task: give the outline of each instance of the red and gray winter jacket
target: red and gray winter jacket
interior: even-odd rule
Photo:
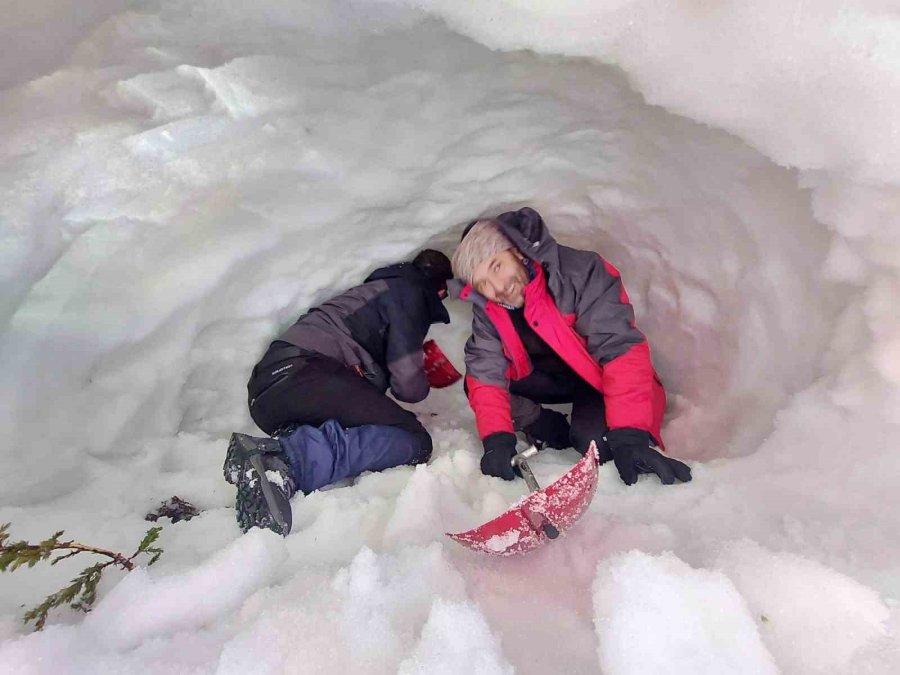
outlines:
[[[661,445],[660,429],[665,407],[665,392],[651,362],[649,346],[644,336],[635,326],[634,313],[617,270],[597,254],[560,245],[552,238],[538,213],[527,207],[497,217],[506,235],[524,255],[534,262],[534,277],[525,288],[524,315],[530,326],[574,371],[604,396],[609,429],[632,428],[648,431]],[[530,375],[533,366],[506,308],[485,299],[468,284],[461,291],[460,298],[474,303],[472,333],[465,347],[468,395],[482,440],[495,432],[514,432],[508,383]]]

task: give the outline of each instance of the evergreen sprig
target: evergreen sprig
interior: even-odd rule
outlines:
[[[65,531],[59,531],[36,545],[26,541],[9,542],[9,522],[0,526],[0,572],[12,572],[24,566],[33,567],[39,562],[48,560],[58,552],[63,552],[49,561],[52,566],[63,560],[84,553],[90,553],[107,557],[108,561],[96,563],[86,568],[66,587],[48,596],[42,603],[26,612],[23,618],[25,623],[34,622],[36,630],[42,630],[51,609],[67,604],[74,609],[89,612],[96,598],[97,588],[103,572],[108,566],[115,566],[128,571],[134,570],[134,559],[142,553],[150,556],[148,565],[155,563],[164,551],[154,545],[162,528],[154,527],[149,529],[132,555],[127,557],[121,553],[86,545],[73,541],[59,541]]]

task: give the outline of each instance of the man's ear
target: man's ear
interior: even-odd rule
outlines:
[[[517,259],[524,263],[528,260],[526,257],[518,248],[514,247],[513,249],[512,247],[513,254]]]

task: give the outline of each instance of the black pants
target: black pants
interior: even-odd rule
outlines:
[[[514,425],[518,429],[524,426],[523,421],[529,417],[527,413],[517,420],[517,411],[522,409],[521,401],[515,401],[516,396],[536,404],[573,403],[570,418],[570,440],[574,448],[583,455],[587,451],[592,440],[596,442],[601,462],[611,459],[611,454],[603,438],[608,430],[605,415],[605,405],[603,396],[572,371],[552,372],[543,372],[535,370],[527,377],[510,383],[509,389],[512,399]],[[530,415],[531,422],[535,415]]]
[[[407,411],[363,378],[336,360],[317,354],[302,351],[285,343],[275,342],[254,370],[248,385],[248,397],[251,417],[260,429],[269,434],[288,425],[306,425],[319,426],[332,418],[345,428],[367,425],[381,425],[395,427],[411,433],[421,443],[421,455],[427,460],[433,450],[431,437],[412,412]]]

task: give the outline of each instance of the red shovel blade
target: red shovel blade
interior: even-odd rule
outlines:
[[[462,376],[460,374],[438,346],[434,340],[428,340],[423,345],[425,371],[430,386],[436,388],[445,388],[457,382]]]
[[[548,539],[543,526],[548,522],[560,532],[567,530],[577,521],[590,504],[597,486],[599,459],[596,447],[593,442],[588,452],[574,467],[552,484],[527,496],[500,516],[472,530],[455,534],[448,533],[449,537],[472,550],[496,555],[507,556],[527,552],[545,543]]]

